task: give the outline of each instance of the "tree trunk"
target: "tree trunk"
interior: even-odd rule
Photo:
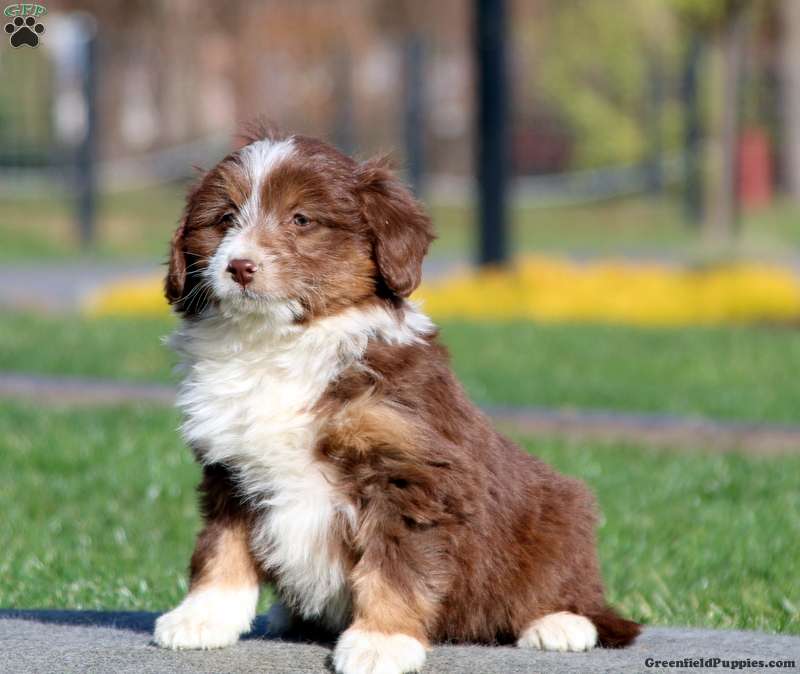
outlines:
[[[721,79],[721,109],[712,127],[712,162],[717,165],[712,166],[711,175],[712,184],[709,195],[708,220],[706,224],[706,237],[717,242],[730,242],[735,235],[738,218],[737,172],[740,107],[740,83],[743,63],[746,26],[746,15],[743,3],[733,3],[733,7],[721,28],[718,38],[719,64]]]
[[[781,4],[781,20],[783,32],[781,47],[781,90],[782,110],[781,118],[783,129],[783,146],[785,186],[790,197],[794,200],[800,202],[800,3],[795,0],[784,0]]]

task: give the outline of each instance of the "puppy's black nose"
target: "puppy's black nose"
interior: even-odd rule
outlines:
[[[230,273],[236,282],[243,287],[246,287],[252,280],[255,274],[257,267],[253,261],[248,259],[235,259],[230,261],[227,267],[227,272]]]

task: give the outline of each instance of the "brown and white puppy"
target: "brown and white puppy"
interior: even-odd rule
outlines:
[[[155,641],[169,648],[214,648],[234,643],[252,625],[261,583],[271,583],[289,613],[340,633],[332,662],[344,674],[406,672],[421,669],[429,643],[444,641],[500,643],[560,651],[626,646],[638,635],[639,625],[620,617],[605,604],[595,548],[595,504],[582,483],[559,474],[494,431],[483,414],[470,403],[453,374],[433,323],[406,299],[420,282],[422,260],[433,237],[430,219],[381,161],[357,163],[321,141],[266,132],[220,162],[190,193],[182,221],[173,238],[165,293],[183,320],[172,341],[182,358],[184,375],[178,403],[184,415],[182,433],[205,471],[201,487],[204,523],[191,562],[190,592],[181,604],[156,622]]]

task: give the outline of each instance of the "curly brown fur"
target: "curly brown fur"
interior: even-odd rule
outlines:
[[[185,414],[184,433],[204,467],[204,526],[192,562],[192,588],[246,587],[268,578],[291,614],[343,631],[334,656],[334,668],[346,674],[361,674],[380,669],[401,672],[421,666],[427,645],[442,641],[507,643],[562,650],[626,646],[641,629],[606,606],[596,551],[596,503],[582,482],[563,476],[498,433],[462,391],[432,324],[406,299],[420,283],[422,260],[434,235],[429,217],[382,160],[357,163],[319,140],[264,131],[265,136],[228,156],[190,192],[183,219],[172,240],[166,295],[184,321],[174,340],[187,372],[178,401]],[[167,619],[158,642],[175,647],[214,639],[180,632],[211,604],[191,595]],[[233,634],[241,595],[213,595],[230,614],[220,628]]]

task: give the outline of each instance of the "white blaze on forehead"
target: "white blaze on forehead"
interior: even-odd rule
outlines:
[[[260,268],[262,277],[271,273],[270,259],[264,249],[258,243],[254,235],[257,227],[271,226],[261,200],[261,193],[265,182],[272,171],[292,155],[295,149],[291,139],[281,141],[261,140],[244,147],[240,152],[241,164],[246,173],[250,189],[250,194],[238,213],[235,226],[229,229],[211,259],[204,275],[211,284],[217,296],[222,296],[227,292],[240,290],[227,272],[229,261],[235,259],[247,259],[255,261]],[[265,282],[272,287],[276,287],[276,278],[264,278]]]
[[[250,182],[251,192],[240,213],[240,224],[245,226],[257,222],[261,207],[260,196],[265,179],[275,168],[292,155],[295,149],[291,138],[279,141],[263,140],[251,144],[242,149],[240,154]]]

